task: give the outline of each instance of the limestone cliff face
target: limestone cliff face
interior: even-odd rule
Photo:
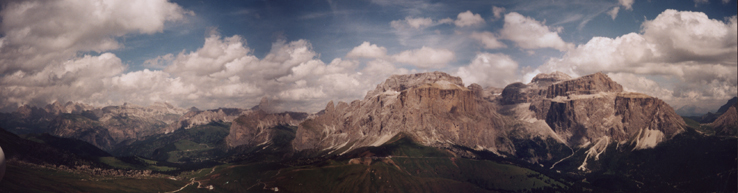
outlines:
[[[552,85],[547,88],[547,98],[553,98],[559,96],[577,95],[588,94],[595,94],[601,92],[622,92],[623,90],[621,85],[611,80],[608,76],[598,72],[594,74],[585,76],[575,79],[557,83]]]
[[[504,126],[503,118],[496,111],[493,104],[482,100],[481,86],[474,84],[466,89],[460,79],[441,72],[432,72],[408,75],[396,75],[389,78],[381,84],[374,90],[368,92],[364,100],[357,100],[350,103],[340,102],[336,104],[329,102],[323,114],[307,119],[299,125],[293,145],[296,150],[328,150],[332,152],[341,153],[359,147],[381,145],[395,135],[402,132],[410,135],[425,145],[454,144],[480,149],[487,149],[495,152],[500,151],[511,152],[511,145],[503,141],[498,141],[497,137],[503,135],[496,129]]]
[[[530,109],[535,112],[537,118],[544,119],[554,132],[570,145],[575,146],[596,142],[604,137],[617,141],[624,141],[634,139],[639,142],[646,141],[648,143],[641,143],[637,148],[649,148],[683,131],[685,124],[681,117],[677,115],[671,107],[660,99],[639,93],[631,93],[623,92],[622,86],[611,80],[605,74],[598,73],[553,84],[546,89],[546,97],[539,101],[533,102]]]
[[[268,143],[270,139],[270,136],[273,136],[272,131],[270,128],[281,125],[285,125],[296,126],[301,121],[305,119],[308,115],[307,113],[284,112],[282,113],[268,113],[260,109],[245,112],[232,122],[229,135],[226,138],[226,142],[229,147],[235,147],[244,145],[249,146],[253,146],[261,144]]]

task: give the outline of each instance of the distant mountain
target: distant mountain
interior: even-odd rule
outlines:
[[[683,116],[691,117],[696,116],[701,116],[709,112],[709,110],[696,105],[686,105],[679,108],[675,111],[678,115]]]
[[[722,105],[716,112],[709,112],[701,114],[689,116],[686,116],[698,122],[703,123],[711,123],[718,119],[722,114],[728,111],[730,107],[738,103],[738,97],[732,97],[734,98],[729,99],[726,104]]]

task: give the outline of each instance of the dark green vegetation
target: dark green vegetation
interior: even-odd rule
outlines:
[[[68,151],[73,154],[85,157],[100,157],[111,156],[108,153],[86,142],[80,140],[74,139],[65,138],[57,137],[44,133],[42,134],[32,134],[24,135],[23,138],[32,141],[39,143],[46,144],[50,146]]]
[[[213,159],[223,155],[226,152],[224,138],[229,134],[230,123],[222,123],[214,122],[209,124],[197,126],[189,129],[181,129],[169,134],[161,134],[149,136],[143,140],[120,145],[111,152],[117,156],[140,156],[159,161],[164,161],[174,163],[185,163],[200,162]]]
[[[584,162],[587,148],[577,150],[574,156],[558,164],[555,169],[565,171],[573,171],[572,176],[580,178],[603,191],[625,192],[738,192],[738,154],[738,139],[734,137],[707,135],[702,134],[689,127],[686,132],[679,134],[651,149],[631,151],[633,147],[628,144],[611,143],[597,161],[587,160],[587,166],[590,170],[589,174],[576,170]]]
[[[7,166],[6,175],[0,183],[0,192],[161,192],[175,190],[188,183],[184,181],[179,181],[158,177],[145,178],[113,177],[105,177],[74,173],[58,170],[30,167],[12,164]]]
[[[260,161],[244,162],[238,165],[219,166],[210,171],[203,170],[193,175],[196,181],[208,185],[213,185],[215,192],[270,192],[275,189],[288,192],[536,192],[571,191],[574,183],[567,181],[565,177],[548,175],[510,163],[502,163],[490,160],[461,158],[452,151],[419,145],[410,138],[400,134],[382,146],[374,147],[360,148],[339,156],[331,156],[308,159],[301,158],[285,159],[279,162]]]

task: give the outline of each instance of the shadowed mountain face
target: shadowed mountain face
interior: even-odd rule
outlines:
[[[727,105],[732,103],[732,106],[728,106],[715,121],[709,124],[715,130],[717,135],[727,135],[734,136],[738,134],[738,103],[734,103],[736,98],[730,100]],[[723,110],[724,105],[720,110]]]

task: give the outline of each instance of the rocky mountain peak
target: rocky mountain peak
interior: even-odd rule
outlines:
[[[552,84],[557,82],[564,81],[572,79],[572,77],[565,73],[558,71],[550,73],[541,73],[535,76],[531,81],[531,83],[537,84],[541,86],[548,86]]]
[[[623,90],[622,86],[608,77],[608,76],[599,72],[594,74],[584,76],[574,79],[556,83],[549,86],[547,90],[546,98],[554,98],[558,96],[568,96],[572,94],[582,95],[595,94],[601,92],[622,92]]]
[[[390,77],[380,84],[373,90],[368,92],[365,99],[389,91],[400,92],[407,89],[412,88],[428,85],[438,86],[445,89],[464,88],[464,85],[460,77],[455,77],[443,72],[430,72],[413,74],[399,75],[394,75]]]
[[[357,100],[350,103],[340,102],[336,104],[332,101],[327,104],[324,113],[309,118],[301,123],[296,133],[296,138],[292,143],[295,150],[328,150],[339,154],[354,149],[367,146],[378,146],[400,133],[404,133],[414,137],[423,145],[455,144],[473,148],[489,149],[494,152],[501,151],[509,151],[507,141],[498,141],[496,128],[500,128],[503,123],[502,119],[494,110],[493,104],[483,100],[482,96],[483,88],[479,85],[474,83],[465,88],[461,79],[441,72],[431,72],[407,75],[395,75],[378,85],[376,89],[368,93],[364,100]]]
[[[82,103],[72,102],[71,101],[64,103],[57,101],[54,102],[45,106],[44,109],[48,113],[56,115],[64,113],[73,113],[77,114],[87,110],[89,110],[93,109],[93,107]]]
[[[259,104],[251,108],[251,110],[262,110],[266,112],[270,112],[274,109],[271,108],[271,105],[269,99],[266,97],[262,97]]]

